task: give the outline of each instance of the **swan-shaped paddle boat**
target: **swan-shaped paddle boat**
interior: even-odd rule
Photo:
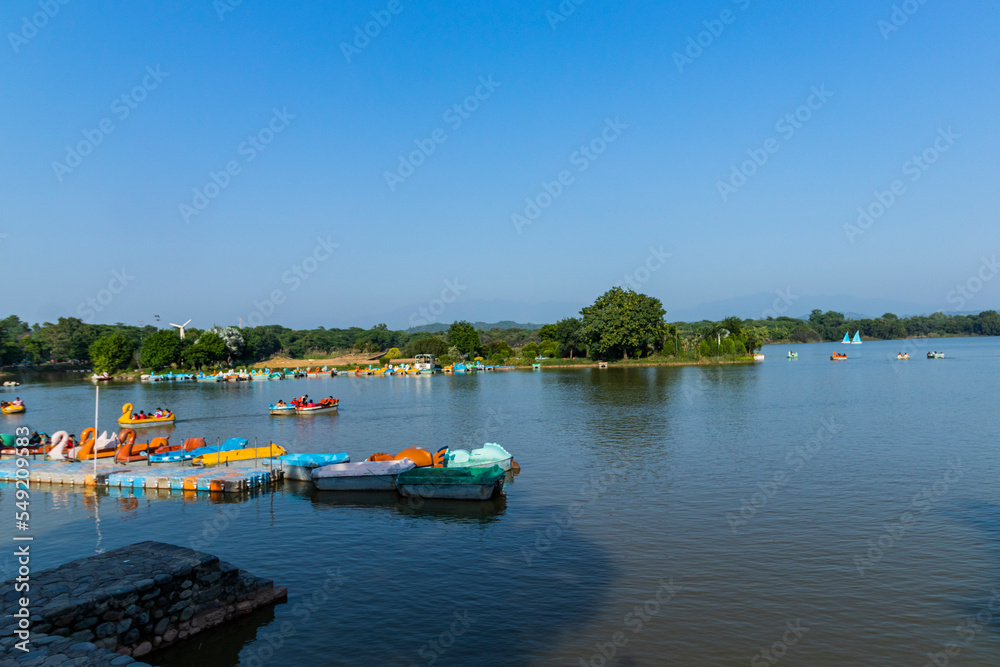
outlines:
[[[123,405],[122,414],[117,421],[120,425],[133,428],[161,425],[172,425],[175,421],[175,416],[172,412],[168,416],[162,417],[150,417],[148,416],[144,419],[133,419],[133,411],[134,407],[132,403],[127,403]]]

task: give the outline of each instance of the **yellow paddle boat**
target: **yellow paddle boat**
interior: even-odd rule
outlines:
[[[168,412],[167,416],[156,417],[150,416],[140,419],[137,415],[133,414],[134,407],[132,403],[127,403],[123,405],[122,414],[117,421],[121,425],[133,428],[161,425],[172,425],[175,421],[175,416],[173,412]]]
[[[253,447],[249,446],[242,448],[209,453],[198,456],[192,459],[192,464],[210,466],[228,462],[264,459],[285,455],[287,451],[281,446],[272,443],[268,446]]]

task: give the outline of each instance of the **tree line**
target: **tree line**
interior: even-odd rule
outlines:
[[[13,315],[0,321],[0,365],[57,361],[93,364],[94,370],[112,372],[125,369],[204,368],[252,364],[278,355],[295,359],[332,357],[351,352],[407,358],[420,354],[434,354],[445,363],[480,357],[491,363],[552,358],[626,359],[656,357],[745,357],[766,343],[839,341],[844,333],[859,330],[864,338],[884,340],[912,337],[1000,335],[1000,315],[992,309],[973,315],[947,315],[942,313],[902,318],[888,312],[878,318],[851,319],[836,311],[813,310],[808,319],[781,317],[756,320],[731,317],[718,321],[668,323],[660,299],[616,286],[582,309],[578,317],[568,317],[532,330],[516,328],[482,330],[465,321],[454,322],[447,330],[435,333],[390,330],[385,324],[364,328],[295,330],[280,326],[188,328],[182,341],[176,329],[121,324],[88,324],[73,316],[32,326]]]

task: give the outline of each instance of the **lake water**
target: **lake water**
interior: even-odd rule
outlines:
[[[35,571],[140,540],[153,539],[198,548],[289,587],[289,601],[150,657],[160,665],[648,665],[919,665],[931,664],[1000,665],[1000,414],[997,410],[1000,338],[796,345],[799,359],[786,360],[787,347],[767,347],[767,361],[750,366],[523,371],[459,376],[318,379],[240,384],[115,384],[101,389],[102,428],[111,428],[125,401],[144,409],[168,406],[179,416],[171,438],[244,436],[299,451],[349,452],[354,460],[411,446],[471,448],[496,441],[510,450],[523,469],[502,500],[472,504],[440,501],[417,507],[393,497],[318,493],[296,482],[242,499],[183,499],[78,492],[43,486],[32,494]],[[78,433],[93,421],[94,388],[76,380],[27,385],[2,393],[26,399],[28,414],[0,420],[0,431],[23,422],[50,432],[63,428]],[[270,418],[267,403],[304,393],[341,398],[340,415]],[[12,521],[12,490],[0,485],[5,521]],[[832,349],[849,353],[849,361],[830,362]],[[942,349],[948,358],[928,361],[924,353]],[[913,359],[894,360],[907,345]],[[0,574],[12,574],[8,556]]]

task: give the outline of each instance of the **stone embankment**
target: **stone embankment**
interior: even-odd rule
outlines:
[[[0,667],[75,665],[97,666],[146,665],[136,659],[234,618],[286,598],[286,589],[219,560],[217,556],[150,540],[31,574],[30,590],[17,592],[14,579],[3,583],[4,609],[17,610],[20,597],[29,599],[30,621],[29,652],[19,649],[19,619],[6,612],[0,627]]]

